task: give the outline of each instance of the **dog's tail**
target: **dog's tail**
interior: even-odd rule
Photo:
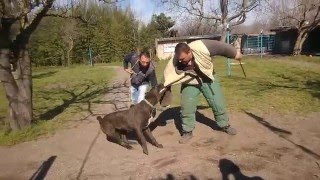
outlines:
[[[97,119],[99,122],[103,120],[104,119],[100,116],[97,116]]]

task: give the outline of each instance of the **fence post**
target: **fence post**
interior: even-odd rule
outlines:
[[[92,67],[93,65],[92,53],[92,49],[90,46],[89,49],[89,62]]]
[[[269,51],[269,47],[270,35],[268,35],[267,46],[267,54]]]
[[[263,30],[261,30],[260,35],[261,39],[260,37],[260,45],[261,43],[260,48],[260,58],[262,58],[263,52]]]
[[[231,74],[231,69],[230,60],[231,59],[227,58],[227,76],[230,76]],[[230,34],[229,23],[227,26],[227,43],[230,44]]]

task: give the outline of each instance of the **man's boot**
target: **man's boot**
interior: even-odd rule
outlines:
[[[236,129],[232,128],[229,124],[228,126],[222,127],[222,131],[225,132],[230,135],[236,135],[237,133]]]
[[[180,140],[179,141],[180,144],[187,144],[185,143],[189,142],[189,140],[193,137],[192,132],[184,132],[182,135]]]

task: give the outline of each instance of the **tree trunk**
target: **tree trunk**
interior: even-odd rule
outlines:
[[[70,66],[71,64],[71,56],[72,50],[74,45],[72,37],[68,37],[69,41],[68,45],[69,43],[69,49],[67,51],[67,65]]]
[[[27,118],[27,122],[29,123],[28,127],[30,125],[33,117],[32,95],[32,74],[31,61],[28,50],[24,49],[20,51],[20,55],[18,61],[18,66],[17,64],[19,79],[17,80],[21,98],[23,100],[21,105],[26,111],[24,112]]]
[[[304,43],[307,38],[308,34],[306,30],[303,31],[299,30],[298,32],[298,36],[296,41],[295,44],[293,52],[293,55],[300,55],[302,50],[302,47]]]
[[[31,76],[30,59],[27,51],[25,50],[20,53],[20,57],[17,62],[16,80],[11,70],[10,57],[10,49],[0,49],[0,79],[4,87],[9,104],[10,120],[9,119],[10,128],[15,131],[21,129],[31,126],[32,114],[32,91],[31,87],[32,85]]]
[[[220,41],[222,42],[226,42],[227,32],[227,23],[223,23],[222,26],[221,37]]]
[[[228,10],[228,0],[220,0],[220,4],[221,16],[221,20],[222,28],[221,37],[220,41],[222,42],[226,42],[227,32],[228,27],[228,23],[229,23],[231,22],[227,22]]]

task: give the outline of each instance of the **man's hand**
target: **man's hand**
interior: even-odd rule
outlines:
[[[135,72],[130,68],[126,68],[128,69],[124,69],[127,73],[132,74]]]
[[[234,59],[237,60],[239,60],[240,61],[242,57],[242,55],[240,51],[237,51],[236,55]]]

